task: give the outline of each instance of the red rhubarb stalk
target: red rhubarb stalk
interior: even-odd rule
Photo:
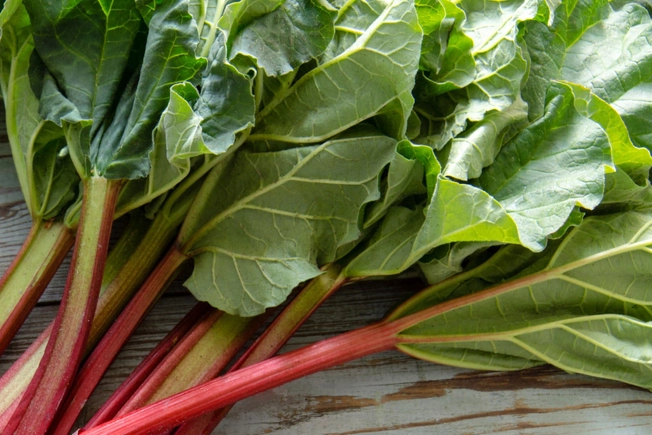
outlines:
[[[4,351],[35,305],[72,246],[74,241],[73,231],[60,222],[45,222],[41,220],[34,222],[26,240],[15,258],[0,280],[0,354]]]
[[[109,420],[114,417],[124,404],[136,391],[139,387],[155,369],[165,357],[195,324],[197,320],[205,317],[211,310],[210,305],[202,302],[197,304],[166,336],[149,354],[136,368],[87,423],[85,427],[92,427]],[[60,427],[68,426],[68,423],[61,421],[57,426],[56,431],[60,431]],[[72,428],[74,422],[69,424]]]
[[[277,317],[272,323],[236,363],[230,368],[229,372],[258,363],[275,355],[297,330],[314,312],[320,306],[332,295],[346,283],[347,279],[341,275],[341,267],[332,264],[324,269],[324,273],[314,279],[307,285],[300,292]],[[205,415],[198,419],[186,423],[176,430],[174,435],[189,434],[187,435],[210,434],[213,430],[229,412],[232,407],[232,404],[211,414]]]
[[[120,186],[119,182],[91,176],[84,184],[84,199],[71,267],[58,314],[47,346],[39,367],[21,400],[6,429],[6,433],[25,434],[38,434],[45,433],[58,405],[63,398],[81,360],[99,295],[115,206]]]
[[[316,343],[233,372],[219,378],[139,409],[127,415],[91,429],[77,432],[84,435],[132,435],[154,433],[172,428],[190,419],[195,418],[207,412],[227,406],[252,395],[274,388],[288,382],[322,370],[379,352],[392,349],[398,341],[398,334],[403,328],[397,322],[376,324]]]
[[[83,356],[89,353],[118,314],[145,279],[173,238],[182,219],[182,214],[159,214],[151,224],[146,224],[145,220],[132,216],[127,227],[115,246],[108,255],[103,278],[101,293]],[[31,345],[0,379],[0,390],[3,394],[0,398],[0,434],[5,427],[11,415],[7,408],[15,409],[16,403],[27,387],[37,368],[45,349],[53,323],[37,338],[35,344]],[[183,213],[188,207],[181,207]]]
[[[75,382],[71,388],[66,404],[62,408],[67,413],[78,415],[97,384],[116,356],[121,348],[164,290],[174,277],[179,267],[188,257],[179,251],[176,245],[173,245],[164,258],[157,266],[109,329],[97,345],[77,374]],[[69,421],[67,417],[62,416],[62,420]]]

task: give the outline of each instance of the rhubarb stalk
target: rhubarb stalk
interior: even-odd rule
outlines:
[[[5,430],[9,433],[24,434],[45,433],[49,424],[73,377],[81,359],[99,295],[115,205],[120,186],[119,182],[97,177],[91,177],[85,181],[84,201],[69,275],[60,308],[45,352],[35,376],[25,392],[17,409]]]
[[[341,273],[341,268],[334,263],[325,268],[323,274],[315,278],[307,285],[299,293],[277,317],[272,323],[236,363],[230,368],[229,372],[258,363],[275,355],[297,330],[312,314],[320,306],[332,295],[346,283],[347,279]],[[175,435],[188,434],[210,433],[230,411],[232,404],[211,414],[204,415],[200,418],[186,423],[176,430]]]
[[[329,339],[311,345],[236,371],[219,378],[139,409],[123,417],[78,433],[85,435],[132,435],[154,433],[172,428],[190,419],[195,418],[207,412],[227,406],[252,395],[262,392],[307,375],[375,353],[392,349],[397,341],[397,334],[400,330],[395,323],[379,323]]]
[[[59,221],[46,222],[39,220],[34,222],[26,240],[21,249],[5,273],[0,280],[0,354],[4,351],[40,297],[72,246],[74,239],[74,232]]]

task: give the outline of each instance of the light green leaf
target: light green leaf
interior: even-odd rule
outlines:
[[[431,71],[424,79],[428,86],[428,92],[435,96],[451,90],[462,88],[472,82],[476,74],[476,67],[472,52],[474,43],[472,39],[464,33],[462,26],[466,18],[465,12],[452,2],[447,0],[434,1],[427,1],[420,9],[417,1],[417,10],[419,14],[419,21],[424,29],[424,40],[422,45],[421,68]],[[426,15],[421,11],[432,9],[435,16]],[[431,7],[426,10],[425,5]]]
[[[361,233],[359,226],[365,204],[379,198],[379,182],[381,171],[393,158],[396,142],[390,138],[377,134],[337,139],[320,145],[267,153],[249,153],[241,151],[229,165],[218,165],[207,180],[180,233],[179,240],[185,252],[196,257],[195,271],[186,284],[196,296],[230,313],[249,316],[261,313],[264,309],[281,303],[292,289],[302,281],[319,273],[319,266],[333,261],[339,247],[357,239]],[[220,188],[221,195],[213,195],[216,185]]]
[[[481,187],[496,199],[517,224],[522,244],[534,250],[541,250],[545,245],[545,238],[559,229],[577,204],[591,210],[599,204],[604,192],[604,167],[612,165],[608,138],[599,125],[577,113],[573,103],[575,99],[569,88],[563,85],[555,85],[550,90],[545,115],[527,128],[501,150],[493,165],[486,169],[478,180]]]
[[[447,245],[435,249],[432,254],[425,257],[418,262],[418,266],[426,280],[430,284],[434,284],[463,271],[463,264],[468,257],[494,245],[493,243],[483,242],[460,242]],[[519,245],[509,245],[513,247]]]
[[[453,139],[448,148],[449,153],[444,170],[444,175],[464,181],[481,176],[482,169],[492,164],[503,143],[503,135],[508,126],[527,117],[527,105],[519,98],[509,107],[503,111],[493,112],[489,114],[481,121],[475,124],[463,134]]]
[[[255,59],[258,66],[264,69],[267,75],[274,76],[286,74],[306,62],[320,55],[331,40],[334,32],[333,21],[336,15],[332,9],[324,7],[324,3],[311,0],[275,0],[271,1],[253,0],[243,0],[228,4],[220,25],[227,33],[227,43],[230,61],[239,55],[249,56]]]
[[[652,163],[652,157],[647,149],[636,147],[630,139],[628,130],[625,124],[614,108],[587,89],[579,85],[566,82],[565,84],[570,87],[575,97],[575,106],[579,113],[599,124],[608,136],[612,152],[613,162],[629,174],[636,174],[636,178],[640,180],[646,180]]]
[[[418,62],[421,34],[413,4],[405,0],[393,0],[387,4],[378,17],[361,33],[356,35],[355,42],[343,52],[306,73],[284,94],[280,95],[259,114],[257,126],[250,137],[260,140],[276,140],[293,143],[313,143],[320,142],[378,113],[396,99],[402,107],[403,130],[405,130],[411,110],[411,91]],[[404,107],[409,100],[410,107]]]
[[[372,237],[357,256],[349,261],[342,274],[348,278],[373,276],[384,274],[378,271],[386,271],[387,275],[394,274],[404,270],[405,257],[409,257],[416,235],[424,222],[424,212],[422,206],[413,209],[397,206],[389,209],[387,213],[383,218],[378,229],[374,233]]]
[[[426,189],[424,185],[424,166],[417,160],[413,158],[408,158],[400,153],[401,149],[411,145],[408,141],[404,141],[398,145],[394,158],[390,163],[386,179],[384,181],[385,186],[383,190],[382,198],[371,206],[366,214],[365,218],[364,227],[368,228],[382,218],[389,208],[403,199],[410,196],[425,193]]]
[[[2,36],[0,40],[0,83],[7,121],[7,133],[21,189],[31,215],[34,220],[51,219],[59,215],[76,196],[76,188],[79,180],[71,161],[64,151],[66,145],[62,130],[53,123],[43,120],[39,114],[39,102],[31,87],[29,73],[30,68],[35,70],[39,59],[33,55],[34,46],[28,14],[20,2],[10,2],[2,12]]]
[[[436,294],[429,300],[420,299],[413,305],[407,304],[401,307],[400,317],[421,311],[401,334],[403,342],[398,348],[412,355],[434,361],[482,369],[513,369],[528,361],[533,365],[538,361],[552,364],[567,371],[618,380],[649,388],[652,384],[652,374],[649,364],[652,354],[652,345],[649,340],[652,316],[651,270],[652,254],[652,215],[630,212],[589,218],[571,232],[548,259],[545,267],[536,273],[520,275],[513,280],[479,291],[483,286],[474,279],[454,286],[451,292],[442,291],[441,304],[432,306]]]

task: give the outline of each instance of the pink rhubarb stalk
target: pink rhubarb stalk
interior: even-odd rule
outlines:
[[[157,266],[109,329],[92,352],[77,375],[66,402],[62,407],[66,414],[78,415],[97,384],[116,356],[121,348],[176,274],[179,267],[189,258],[178,250],[177,245],[173,245],[164,258]],[[61,416],[64,420],[69,421],[70,416]]]
[[[329,339],[308,346],[233,372],[219,378],[139,409],[121,418],[116,419],[92,429],[77,432],[84,435],[133,435],[155,433],[173,428],[190,419],[198,417],[205,413],[227,406],[252,395],[271,389],[304,376],[375,353],[392,349],[398,341],[398,333],[404,328],[397,322],[376,324]]]
[[[109,420],[119,411],[127,400],[136,392],[138,388],[156,368],[165,357],[192,327],[199,319],[203,319],[211,310],[210,305],[203,303],[198,303],[166,336],[138,366],[105,403],[86,425],[90,427]],[[63,406],[64,413],[55,423],[53,433],[69,433],[76,420],[76,413],[66,412],[67,406]]]
[[[63,261],[74,242],[74,232],[60,222],[48,222],[38,221],[33,223],[32,227],[23,245],[9,267],[0,280],[0,354],[5,350],[31,311]]]
[[[77,369],[83,353],[100,290],[115,206],[120,187],[119,182],[97,177],[92,177],[84,182],[84,198],[72,262],[60,308],[47,346],[39,367],[5,430],[6,433],[31,435],[45,433]]]
[[[341,267],[332,264],[325,268],[323,274],[315,278],[307,285],[301,291],[285,308],[272,323],[236,363],[230,368],[229,372],[258,363],[274,356],[299,328],[314,312],[321,305],[347,282],[346,278],[341,275]],[[231,405],[187,423],[176,430],[175,435],[187,435],[210,434],[228,413],[232,407]]]

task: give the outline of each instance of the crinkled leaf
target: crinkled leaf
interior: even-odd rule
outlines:
[[[403,156],[400,152],[403,144],[399,144],[396,152],[389,166],[387,176],[385,180],[386,186],[384,187],[381,199],[373,204],[369,209],[366,215],[364,226],[368,227],[372,225],[382,218],[388,209],[394,204],[409,196],[425,193],[426,189],[424,185],[424,166],[417,160]]]
[[[488,112],[495,110],[506,110],[520,97],[521,83],[527,72],[527,63],[523,56],[522,49],[516,40],[504,39],[489,51],[475,54],[476,69],[474,81],[463,89],[453,92],[445,97],[447,101],[442,105],[441,97],[437,97],[439,90],[433,89],[425,77],[417,83],[417,97],[419,112],[425,119],[423,136],[419,140],[437,149],[443,148],[450,140],[464,131],[469,121],[481,121]]]
[[[603,200],[600,205],[600,210],[607,210],[611,211],[636,209],[637,210],[644,210],[652,207],[652,187],[649,181],[641,185],[637,183],[627,174],[621,170],[617,170],[616,172],[607,174],[605,193]]]
[[[28,15],[21,3],[16,1],[6,6],[2,13],[2,37],[0,41],[0,79],[7,122],[7,133],[22,192],[33,219],[51,219],[58,215],[75,197],[78,178],[69,156],[61,155],[66,146],[62,129],[53,124],[42,119],[39,114],[39,102],[32,90],[30,83],[29,70],[41,60],[33,56],[34,44]]]
[[[466,34],[473,40],[474,46],[473,50],[474,54],[491,51],[505,40],[515,40],[518,32],[517,25],[521,22],[533,19],[537,16],[540,0],[511,0],[495,2],[483,0],[463,0],[458,3],[460,8],[465,11],[467,19],[463,27]]]
[[[626,5],[616,11],[606,2],[581,1],[574,5],[565,5],[570,16],[566,21],[565,14],[558,14],[553,31],[541,25],[532,24],[526,37],[529,52],[533,59],[533,68],[524,96],[533,108],[546,92],[545,84],[559,78],[588,88],[596,97],[576,88],[578,103],[583,100],[593,119],[600,123],[610,136],[615,164],[632,174],[645,173],[651,164],[650,155],[635,146],[642,146],[652,149],[652,142],[647,141],[650,105],[646,90],[650,87],[649,73],[652,69],[652,50],[649,42],[652,36],[652,22],[647,11],[636,4]],[[622,117],[625,125],[605,106],[604,101],[611,104]]]
[[[117,125],[121,133],[119,141],[110,141],[102,143],[97,151],[95,164],[99,173],[107,178],[139,178],[147,175],[150,167],[148,156],[153,147],[152,132],[168,102],[171,86],[176,83],[193,79],[206,63],[204,59],[195,57],[195,52],[198,42],[198,37],[194,21],[187,10],[187,3],[182,0],[169,0],[157,6],[151,19],[144,59],[129,116],[126,125]],[[112,138],[112,124],[106,134],[108,138]]]
[[[577,205],[592,209],[599,204],[604,192],[605,166],[611,164],[609,143],[606,135],[599,125],[581,115],[575,110],[573,94],[568,87],[557,83],[550,93],[546,113],[542,118],[528,127],[502,148],[493,164],[484,171],[478,181],[478,187],[458,183],[440,176],[426,211],[425,220],[416,234],[402,236],[405,241],[412,244],[411,250],[395,251],[391,243],[384,243],[381,238],[352,261],[349,269],[362,276],[392,274],[405,270],[433,249],[452,242],[483,242],[520,244],[538,252],[545,247],[547,237],[562,228]]]
[[[69,2],[61,0],[52,1],[34,0],[25,0],[24,3],[29,13],[36,49],[61,91],[77,110],[81,118],[93,120],[92,135],[101,127],[102,121],[113,105],[116,93],[128,60],[124,53],[129,53],[140,25],[140,17],[133,3],[128,0],[116,0],[111,2],[91,1],[83,1]]]
[[[218,28],[219,21],[224,12],[225,2],[221,2],[217,0],[189,0],[188,5],[188,10],[195,20],[200,39],[197,48],[197,53],[203,57],[208,57],[212,44],[219,33]]]
[[[228,4],[220,25],[228,33],[227,43],[230,61],[239,55],[254,57],[258,66],[264,69],[267,75],[274,76],[288,73],[300,65],[316,57],[323,52],[334,35],[333,21],[336,15],[333,9],[325,7],[324,3],[311,0],[275,0],[271,1],[255,0],[243,0]]]
[[[447,0],[434,1],[426,1],[424,5],[417,2],[420,23],[424,28],[424,38],[422,46],[421,67],[431,73],[423,78],[428,84],[430,93],[437,95],[455,89],[461,88],[471,83],[476,75],[475,61],[472,54],[473,40],[463,32],[462,26],[466,18],[465,14],[457,5]],[[431,14],[424,14],[424,9],[428,11],[432,10]]]
[[[258,314],[268,307],[278,305],[297,284],[319,273],[318,266],[333,261],[338,247],[360,237],[359,225],[364,204],[379,198],[379,180],[382,169],[393,159],[396,142],[390,138],[377,134],[333,140],[320,145],[267,153],[239,153],[230,165],[218,165],[200,192],[196,207],[190,211],[179,237],[185,251],[196,256],[195,271],[186,284],[197,297],[231,313],[248,316]],[[221,195],[213,195],[215,186],[219,186]]]
[[[167,108],[162,114],[154,133],[154,148],[150,154],[151,167],[149,175],[146,179],[131,180],[122,190],[118,207],[120,214],[150,201],[173,187],[187,176],[191,168],[191,159],[202,154],[208,155],[202,165],[215,165],[214,159],[219,158],[234,144],[237,133],[253,125],[255,108],[254,98],[251,92],[251,80],[228,63],[225,58],[225,49],[223,36],[220,31],[214,43],[209,60],[210,66],[204,75],[199,93],[191,83],[186,82],[173,85],[170,89],[170,98]]]
[[[443,292],[442,304],[429,309],[434,300],[401,307],[401,316],[426,309],[419,322],[400,333],[406,342],[398,347],[405,352],[425,359],[468,367],[487,369],[513,369],[525,361],[549,363],[568,371],[618,380],[649,388],[652,384],[649,362],[651,357],[649,340],[652,296],[650,292],[652,256],[652,215],[630,212],[620,214],[589,218],[566,237],[541,271],[531,274],[523,274],[512,280],[478,292],[483,286],[475,279],[456,286],[452,292]],[[445,301],[455,299],[456,303],[447,306]]]
[[[339,55],[321,64],[304,75],[286,92],[279,96],[262,111],[252,137],[261,140],[268,139],[296,143],[313,143],[322,141],[376,114],[395,100],[400,100],[404,131],[411,112],[411,90],[418,62],[421,34],[413,4],[404,0],[394,0],[387,4],[375,20],[360,34],[356,34],[355,42]],[[405,107],[409,100],[410,106]]]
[[[545,114],[508,144],[503,147],[494,164],[484,171],[478,181],[480,186],[497,200],[517,224],[522,244],[534,250],[539,250],[544,247],[546,237],[560,228],[576,205],[591,209],[600,203],[604,190],[604,167],[612,165],[608,138],[599,125],[579,114],[574,107],[575,98],[567,86],[557,84],[551,88]]]
[[[636,174],[637,179],[646,180],[652,164],[652,157],[646,148],[637,148],[630,139],[628,130],[622,119],[613,107],[587,89],[577,84],[566,83],[571,89],[575,98],[575,107],[582,114],[600,125],[607,134],[611,147],[613,162],[629,174]]]
[[[463,134],[453,139],[448,148],[449,153],[443,173],[447,176],[464,181],[481,176],[482,169],[492,164],[502,145],[505,129],[512,124],[527,117],[527,106],[519,97],[507,110],[489,113],[483,120],[475,124]]]

